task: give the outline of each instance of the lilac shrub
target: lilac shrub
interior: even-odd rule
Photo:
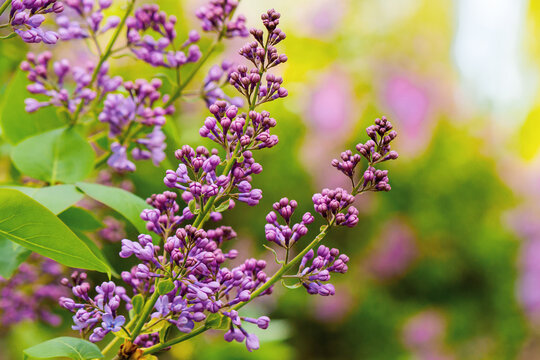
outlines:
[[[179,43],[175,27],[177,19],[152,4],[143,5],[130,16],[135,2],[130,0],[123,18],[105,17],[104,12],[113,1],[66,1],[66,13],[57,19],[62,40],[92,39],[100,59],[78,66],[65,59],[52,61],[53,53],[29,54],[21,66],[31,83],[27,90],[47,100],[26,99],[27,111],[32,112],[49,105],[63,109],[70,126],[88,123],[99,130],[89,137],[105,134],[108,149],[94,143],[96,151],[105,153],[95,166],[107,165],[118,173],[137,171],[134,161],[151,160],[157,166],[165,159],[167,150],[164,129],[167,118],[175,113],[174,103],[222,39],[251,36],[251,40],[238,51],[246,64],[223,63],[210,69],[199,93],[206,103],[209,114],[200,126],[199,135],[214,147],[184,145],[173,152],[178,164],[163,173],[163,181],[168,190],[146,199],[147,207],[140,215],[147,228],[135,239],[123,238],[123,228],[115,219],[106,218],[107,227],[99,233],[110,242],[121,240],[120,257],[135,261],[136,265],[120,274],[122,285],[115,279],[93,287],[86,272],[78,270],[60,282],[73,295],[60,297],[60,306],[73,313],[73,329],[94,344],[112,338],[102,351],[103,356],[114,349],[117,341],[122,340],[116,359],[134,359],[160,352],[210,329],[224,330],[224,340],[244,343],[249,352],[260,347],[258,337],[249,331],[251,324],[267,330],[271,319],[265,314],[255,317],[243,316],[241,309],[251,301],[272,294],[275,284],[287,278],[287,288],[304,288],[308,294],[326,296],[335,295],[332,276],[347,273],[349,256],[322,243],[333,227],[356,227],[360,213],[354,205],[357,196],[365,192],[390,191],[388,171],[380,168],[382,163],[399,157],[390,147],[397,134],[389,120],[382,116],[366,129],[369,140],[343,152],[330,164],[348,178],[351,186],[347,188],[325,188],[312,196],[313,211],[295,215],[297,200],[283,198],[273,204],[263,231],[279,270],[269,274],[266,260],[252,258],[238,259],[239,252],[228,245],[238,236],[232,227],[208,225],[208,221],[222,221],[222,213],[235,207],[258,206],[264,191],[253,186],[253,179],[264,170],[257,160],[259,151],[269,151],[280,143],[274,130],[280,121],[261,106],[289,96],[282,77],[271,72],[289,59],[277,49],[286,36],[279,26],[281,15],[271,8],[261,16],[263,29],[247,29],[245,16],[235,14],[239,2],[235,0],[212,0],[196,12],[204,32],[213,33],[216,39],[204,55],[198,47],[199,33],[191,30]],[[162,80],[126,80],[109,74],[110,55],[125,50],[150,66],[170,69],[177,77],[170,95],[162,93]],[[106,48],[101,48],[98,36],[110,30],[115,30]],[[126,31],[126,47],[114,48],[123,27]],[[184,78],[179,70],[187,63],[192,63],[193,71]],[[225,87],[237,92],[237,96],[226,96]],[[310,242],[306,240],[310,231],[316,234]],[[315,230],[316,219],[324,225]]]

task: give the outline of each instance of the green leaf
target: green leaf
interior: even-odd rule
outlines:
[[[59,185],[39,188],[18,186],[2,186],[1,188],[8,188],[20,191],[37,201],[47,208],[52,212],[57,215],[82,199],[84,195],[76,189],[75,185],[67,184]]]
[[[0,237],[0,254],[3,254],[0,257],[0,276],[4,277],[5,279],[9,279],[13,274],[13,272],[17,269],[19,265],[25,261],[31,253],[31,251],[11,241],[4,237]]]
[[[141,212],[145,209],[152,208],[144,200],[129,192],[122,189],[103,185],[80,182],[75,185],[82,191],[90,197],[110,207],[125,217],[140,233],[147,233],[146,224],[140,217]]]
[[[229,200],[227,200],[225,201],[215,208],[215,211],[220,213],[226,211],[230,206]]]
[[[67,266],[110,273],[111,269],[93,253],[91,249],[80,239],[61,221],[51,212],[38,202],[16,190],[10,189],[0,189],[0,235],[46,257],[50,258]]]
[[[140,314],[143,308],[144,303],[144,299],[142,295],[140,294],[136,294],[132,299],[132,306],[133,306],[132,310],[134,314],[135,315],[136,315]]]
[[[68,226],[73,230],[74,229],[82,231],[93,231],[104,227],[104,224],[97,219],[88,211],[78,207],[71,207],[59,214],[58,217]]]
[[[196,200],[195,199],[191,199],[193,200],[189,201],[188,206],[189,209],[192,214],[197,214],[201,211],[197,208],[196,204]]]
[[[6,140],[12,144],[16,144],[28,137],[53,129],[63,126],[65,122],[57,116],[54,106],[43,108],[34,113],[26,113],[24,101],[26,97],[35,97],[26,90],[26,87],[29,83],[24,72],[19,69],[11,80],[5,92],[2,97],[4,100],[0,107],[0,125],[3,131],[3,135]]]
[[[163,295],[167,294],[173,290],[174,290],[175,286],[172,280],[170,279],[166,280],[165,280],[158,283],[158,294]]]
[[[206,319],[205,326],[209,328],[218,329],[227,329],[229,326],[229,317],[225,316],[222,314],[218,312],[218,313],[210,313]]]
[[[100,349],[94,344],[82,339],[71,337],[61,337],[52,339],[32,347],[24,350],[25,357],[44,359],[44,358],[65,357],[77,360],[86,360],[99,359],[103,358]]]
[[[84,179],[90,172],[93,168],[93,164],[95,159],[95,154],[90,144],[80,136],[78,132],[73,128],[60,128],[30,137],[17,144],[13,149],[11,157],[18,170],[25,175],[54,184],[58,181],[66,183],[72,183]]]

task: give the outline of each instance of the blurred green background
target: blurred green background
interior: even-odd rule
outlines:
[[[291,290],[276,287],[275,295],[248,308],[245,312],[256,316],[269,313],[273,319],[268,330],[260,332],[261,349],[249,354],[243,345],[226,343],[218,333],[191,340],[162,357],[169,359],[376,359],[540,359],[540,178],[540,97],[538,82],[540,55],[540,2],[530,0],[242,0],[239,11],[247,16],[249,26],[259,26],[259,14],[271,6],[282,13],[281,26],[288,36],[280,47],[290,60],[280,69],[290,96],[266,107],[276,119],[280,145],[256,156],[265,169],[254,181],[265,194],[258,208],[236,207],[222,222],[233,226],[240,236],[235,246],[244,254],[257,254],[271,262],[271,256],[263,250],[265,215],[282,195],[298,200],[302,212],[311,210],[311,195],[322,188],[346,184],[329,162],[342,151],[366,140],[365,128],[377,117],[387,115],[400,135],[394,147],[401,157],[389,165],[392,192],[368,194],[357,201],[361,216],[357,228],[335,230],[327,242],[352,257],[348,274],[335,277],[336,296],[328,298],[309,296],[303,289]],[[2,332],[0,359],[20,358],[16,351],[57,334],[71,334],[68,313],[63,326],[56,328],[29,322]],[[181,144],[199,145],[198,130],[207,114],[201,100],[187,99],[179,104],[176,119]],[[0,89],[2,93],[29,47],[17,39],[0,42]],[[156,168],[145,164],[131,179],[141,197],[166,189],[161,181],[165,168]],[[158,5],[179,17],[179,31],[199,27],[193,13],[204,1],[162,1]],[[127,79],[155,76],[159,71],[127,57],[112,62],[112,70]],[[205,69],[226,59],[239,60],[236,52],[246,39],[226,42],[222,52],[212,57]],[[0,180],[5,183],[15,176],[9,160],[9,144],[1,142]],[[68,55],[72,48],[61,44],[54,56]],[[206,36],[202,44],[203,51],[211,40]],[[175,147],[169,144],[169,156]]]

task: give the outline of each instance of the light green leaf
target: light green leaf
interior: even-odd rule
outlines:
[[[61,221],[51,212],[41,204],[20,192],[12,189],[0,189],[0,235],[46,257],[50,258],[67,266],[110,273],[110,268],[92,252],[90,248],[80,239]]]
[[[85,178],[93,168],[93,164],[95,159],[95,154],[90,144],[80,136],[74,128],[60,128],[30,137],[22,141],[14,147],[11,156],[15,166],[25,175],[54,184],[58,181],[66,183],[73,183],[81,180]]]
[[[230,318],[218,312],[219,313],[212,313],[208,315],[205,322],[205,326],[209,328],[218,329],[228,329],[229,325]]]
[[[65,357],[77,360],[85,360],[100,359],[104,357],[98,347],[94,344],[82,339],[71,337],[59,337],[42,343],[24,350],[25,357],[44,359],[44,358]]]
[[[220,213],[225,211],[230,208],[230,204],[228,200],[227,200],[223,202],[215,208],[215,211]]]
[[[0,276],[4,277],[5,279],[9,279],[13,274],[13,272],[17,269],[19,265],[25,261],[31,253],[31,251],[11,241],[4,237],[0,237]]]
[[[122,215],[141,233],[146,233],[147,231],[145,222],[140,217],[141,212],[145,209],[152,208],[144,200],[129,192],[122,189],[103,185],[80,182],[75,185],[82,191],[90,197],[108,206]]]
[[[26,97],[35,97],[26,90],[26,87],[29,83],[24,72],[19,69],[11,80],[5,92],[2,97],[4,100],[0,106],[0,125],[3,131],[3,135],[6,140],[12,144],[16,144],[28,137],[53,129],[63,126],[65,123],[57,114],[54,107],[43,108],[34,113],[26,113],[24,101]]]
[[[69,227],[73,230],[74,229],[81,231],[93,231],[104,227],[104,224],[97,219],[88,211],[78,207],[71,207],[59,214],[58,217]]]
[[[84,195],[76,189],[75,185],[67,184],[59,185],[39,188],[19,186],[3,186],[0,188],[8,188],[20,191],[37,201],[47,208],[56,215],[62,212],[82,199]]]
[[[175,286],[172,280],[168,279],[169,280],[162,281],[158,283],[158,294],[163,295],[167,294],[173,290],[174,290]]]

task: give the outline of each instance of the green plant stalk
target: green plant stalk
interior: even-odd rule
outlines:
[[[112,49],[118,37],[124,26],[126,21],[134,6],[136,0],[129,0],[128,8],[127,9],[115,31],[98,63],[93,72],[89,87],[95,82],[103,64],[108,58],[112,54]],[[71,125],[75,125],[77,122],[81,112],[84,105],[84,101],[81,101],[76,109],[72,119]]]
[[[11,0],[6,0],[0,7],[0,15],[2,15],[9,6],[11,4]]]
[[[205,325],[194,330],[189,333],[161,344],[156,345],[146,349],[143,351],[143,355],[152,354],[157,352],[163,349],[176,344],[190,339],[201,334],[210,329],[211,328]]]
[[[288,263],[284,265],[265,283],[251,294],[249,301],[239,303],[235,306],[230,309],[232,310],[238,310],[253,300],[277,282],[293,267],[300,262],[305,255],[312,249],[316,247],[324,238],[327,234],[329,230],[335,222],[333,221],[328,225],[322,226],[320,232],[308,246],[304,249]],[[144,350],[143,354],[153,354],[163,349],[187,340],[204,332],[211,328],[206,325],[204,325],[187,334],[168,341],[164,343],[153,346]]]
[[[136,324],[132,332],[131,341],[133,342],[139,334],[145,323],[148,316],[150,315],[159,296],[157,289],[157,281],[156,283],[156,288],[154,292],[151,297],[147,300]]]

